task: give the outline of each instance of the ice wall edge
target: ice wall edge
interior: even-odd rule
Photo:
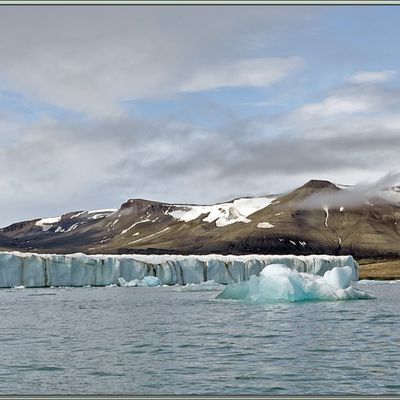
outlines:
[[[122,277],[127,281],[135,279],[142,279],[146,275],[157,276],[165,285],[200,283],[209,280],[213,280],[218,283],[226,284],[248,280],[251,275],[259,275],[265,266],[274,263],[284,264],[293,269],[322,276],[327,271],[335,267],[350,266],[353,270],[353,279],[358,280],[358,265],[352,256],[340,256],[318,255],[303,256],[285,255],[255,255],[235,256],[209,255],[205,256],[147,255],[87,255],[80,253],[66,255],[13,252],[0,252],[0,287],[4,288],[16,286],[35,287],[66,286],[105,286],[118,283],[118,278]]]

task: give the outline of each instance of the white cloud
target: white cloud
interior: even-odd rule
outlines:
[[[358,84],[369,83],[376,83],[385,82],[390,80],[394,78],[397,73],[396,71],[392,70],[388,70],[384,71],[376,72],[360,71],[358,72],[348,78],[348,81],[354,83]]]
[[[395,89],[386,88],[382,86],[356,86],[349,84],[328,94],[326,98],[318,102],[306,104],[300,107],[297,111],[297,115],[306,118],[325,118],[334,117],[342,115],[347,115],[365,113],[370,113],[387,112],[396,109],[400,106],[399,91]]]
[[[307,104],[299,109],[300,113],[311,116],[328,117],[333,116],[339,114],[350,114],[354,113],[367,112],[371,110],[373,106],[373,102],[368,98],[331,96],[318,103]]]
[[[302,66],[305,63],[301,57],[289,57],[287,58],[263,58],[238,60],[221,64],[205,65],[197,68],[191,78],[181,86],[180,90],[189,92],[202,91],[224,87],[233,87],[254,86],[263,87],[271,85],[283,79],[291,72]]]

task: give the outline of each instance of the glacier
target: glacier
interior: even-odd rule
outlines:
[[[46,254],[16,252],[0,252],[0,287],[5,288],[21,286],[28,287],[73,286],[107,286],[120,283],[119,278],[127,282],[135,280],[142,280],[148,276],[156,277],[165,285],[175,285],[198,284],[203,282],[212,281],[219,284],[230,284],[249,280],[252,275],[259,275],[266,265],[273,264],[282,264],[298,272],[323,276],[327,272],[336,267],[348,266],[351,270],[351,280],[358,280],[358,265],[352,256],[340,256],[318,255],[303,256],[285,255],[260,255],[226,256],[213,254],[209,255],[105,255],[88,255],[81,253],[63,255],[57,254]]]
[[[293,302],[311,300],[343,300],[370,299],[374,297],[367,293],[356,288],[351,285],[353,278],[353,269],[349,266],[339,267],[335,267],[331,270],[325,272],[323,276],[316,275],[297,271],[290,268],[283,264],[270,264],[263,269],[259,276],[251,276],[249,280],[241,283],[231,284],[224,288],[223,292],[218,295],[216,299],[233,300],[239,300],[254,303],[267,303],[283,301]]]

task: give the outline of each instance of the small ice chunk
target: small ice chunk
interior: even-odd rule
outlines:
[[[220,290],[224,288],[224,285],[222,284],[217,283],[213,280],[209,280],[198,284],[191,283],[183,286],[176,290],[179,291],[211,291]]]
[[[162,284],[161,280],[157,277],[151,276],[145,276],[142,281],[142,283],[146,286],[161,286]]]
[[[142,280],[136,279],[132,280],[128,282],[123,278],[122,277],[118,278],[119,285],[125,287],[151,287],[160,286],[162,285],[162,281],[157,277],[151,276],[145,276]]]

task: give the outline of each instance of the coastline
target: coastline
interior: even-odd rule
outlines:
[[[368,259],[363,260],[357,260],[359,264],[359,279],[376,280],[393,280],[400,279],[400,259],[384,259],[380,260]]]

